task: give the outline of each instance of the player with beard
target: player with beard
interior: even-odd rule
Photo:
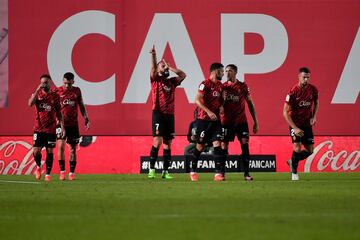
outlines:
[[[216,170],[214,178],[215,181],[223,181],[224,178],[221,172],[221,167],[224,163],[225,157],[221,148],[222,130],[220,119],[220,112],[223,111],[223,96],[222,98],[223,87],[221,81],[224,74],[224,69],[222,63],[212,63],[210,67],[210,77],[202,82],[199,86],[195,102],[198,108],[198,115],[196,121],[196,134],[197,144],[191,157],[192,159],[190,166],[190,177],[191,181],[198,181],[197,165],[201,152],[204,150],[206,142],[212,142],[214,149],[214,158]]]
[[[225,70],[227,77],[227,81],[223,85],[224,95],[224,114],[221,115],[221,119],[223,127],[224,140],[222,142],[222,148],[226,157],[228,154],[228,148],[229,142],[233,142],[236,134],[241,146],[242,154],[242,158],[244,169],[244,179],[247,181],[253,180],[249,173],[249,161],[250,157],[249,148],[249,129],[245,109],[245,102],[246,102],[254,122],[253,129],[253,133],[256,134],[259,129],[258,121],[256,116],[255,107],[251,97],[249,88],[246,83],[240,81],[236,78],[237,70],[237,66],[233,64],[227,65]],[[223,177],[225,173],[225,163],[222,167]]]
[[[65,130],[66,134],[58,137],[59,148],[58,149],[58,158],[60,169],[59,180],[65,180],[65,140],[69,147],[70,151],[69,163],[70,167],[68,178],[71,181],[75,179],[75,170],[77,161],[76,150],[78,143],[79,145],[80,137],[78,119],[78,108],[84,118],[85,123],[85,130],[88,130],[90,127],[90,123],[85,106],[83,100],[80,88],[73,86],[74,82],[74,74],[70,72],[66,72],[63,77],[63,85],[57,89],[57,93],[60,98],[61,107],[61,111],[64,117],[64,122]],[[57,134],[61,133],[61,129],[59,127],[57,130]]]
[[[56,144],[56,118],[60,123],[60,127],[63,131],[64,134],[63,118],[60,109],[60,104],[58,95],[53,91],[51,91],[50,86],[51,77],[47,74],[45,74],[40,77],[40,84],[30,98],[28,104],[31,108],[34,104],[36,108],[36,115],[33,138],[34,143],[33,146],[33,152],[34,160],[37,166],[35,172],[35,176],[37,180],[41,180],[41,174],[42,176],[41,167],[42,167],[41,162],[41,151],[43,147],[45,147],[47,156],[46,159],[46,170],[45,181],[50,182],[51,180],[51,173],[53,162],[53,150]]]
[[[172,179],[172,176],[167,172],[170,165],[171,157],[171,144],[175,134],[174,111],[175,106],[174,101],[176,87],[180,85],[183,80],[185,79],[186,75],[182,70],[176,68],[170,67],[168,63],[164,59],[157,63],[157,60],[155,47],[154,45],[150,51],[151,57],[151,70],[150,75],[152,99],[153,103],[152,108],[152,124],[153,144],[150,153],[150,164],[148,178],[152,179],[155,178],[155,164],[157,160],[159,148],[163,143],[163,153],[164,167],[162,173],[162,178],[167,179]],[[176,77],[169,77],[169,70],[177,75]]]
[[[291,159],[287,161],[291,171],[291,177],[293,181],[300,180],[297,171],[299,161],[307,158],[313,153],[314,145],[314,139],[312,127],[316,122],[316,118],[319,107],[318,92],[317,88],[313,85],[309,83],[310,79],[310,70],[305,67],[299,68],[298,82],[295,86],[294,85],[288,94],[287,94],[283,110],[283,115],[290,128],[290,133],[293,145],[293,153]],[[302,145],[304,146],[304,150],[302,150]]]

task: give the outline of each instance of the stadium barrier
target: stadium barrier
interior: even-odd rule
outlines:
[[[148,156],[152,140],[152,136],[87,136],[82,138],[82,141],[77,150],[77,173],[82,174],[110,174],[129,173],[136,174],[141,172],[141,156]],[[322,136],[320,137],[315,137],[315,147],[314,152],[308,159],[301,162],[299,166],[299,171],[304,172],[360,172],[360,137],[330,137]],[[26,175],[34,173],[35,165],[32,154],[32,138],[28,136],[9,136],[5,137],[0,137],[0,174]],[[253,157],[260,155],[273,155],[276,160],[276,172],[288,172],[288,167],[286,162],[290,157],[292,153],[292,146],[290,137],[286,136],[275,136],[271,137],[259,136],[252,136],[250,139],[250,152]],[[187,140],[185,136],[177,136],[172,145],[172,152],[175,161],[181,160],[185,148],[188,144]],[[229,153],[231,157],[240,153],[240,146],[238,142],[230,143]],[[53,169],[53,173],[59,173],[56,153],[55,156],[55,163]],[[45,159],[45,152],[43,149],[43,159]],[[158,155],[162,156],[162,150],[160,150]],[[68,149],[66,149],[66,156],[68,156]],[[209,161],[205,163],[210,165]],[[254,162],[255,165],[259,163]]]

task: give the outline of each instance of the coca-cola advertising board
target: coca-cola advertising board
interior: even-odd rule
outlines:
[[[212,62],[233,63],[239,67],[238,79],[246,81],[250,88],[260,125],[259,135],[287,135],[288,127],[282,116],[282,110],[286,94],[297,81],[298,67],[307,66],[311,71],[311,81],[319,90],[320,109],[315,134],[326,136],[360,135],[360,129],[357,125],[360,121],[359,81],[360,71],[360,0],[334,1],[313,0],[288,1],[276,0],[271,1],[249,0],[241,1],[223,0],[173,1],[153,0],[145,1],[113,0],[90,1],[84,0],[63,1],[33,0],[8,1],[8,25],[5,33],[8,40],[8,79],[0,89],[6,91],[6,102],[0,109],[0,136],[32,135],[34,109],[27,106],[27,101],[39,83],[39,76],[47,72],[51,74],[55,86],[61,86],[63,73],[70,71],[75,73],[75,85],[81,88],[92,125],[89,134],[98,136],[105,135],[135,135],[142,136],[151,134],[150,62],[149,49],[155,44],[158,59],[164,58],[187,74],[187,78],[176,91],[175,109],[176,131],[177,135],[185,135],[193,115],[195,97],[199,83],[209,76],[209,67]]]
[[[123,136],[119,137],[107,137],[100,136],[96,137],[88,137],[82,141],[77,150],[77,173],[82,174],[135,173],[139,173],[142,166],[140,166],[141,156],[148,156],[152,142],[152,137],[127,137]],[[300,163],[299,171],[304,172],[360,172],[360,137],[315,137],[315,146],[314,153],[305,160]],[[10,174],[17,175],[32,174],[35,169],[35,165],[32,154],[32,137],[0,137],[0,174]],[[254,137],[250,138],[250,153],[253,155],[276,156],[276,170],[278,172],[285,172],[289,171],[286,161],[290,158],[293,150],[290,137]],[[184,150],[188,143],[186,137],[177,137],[174,141],[172,147],[172,154],[178,158],[184,154]],[[240,147],[238,143],[231,143],[229,151],[229,155],[236,155],[240,153]],[[253,161],[251,168],[262,168],[275,167],[271,162],[271,166],[266,166],[266,163],[259,162],[260,166],[256,166],[257,162]],[[53,173],[59,173],[59,169],[56,156],[53,169]],[[43,151],[43,161],[45,158],[45,151]],[[162,156],[162,149],[158,154]],[[68,148],[65,155],[68,156]],[[68,168],[68,158],[66,162]]]

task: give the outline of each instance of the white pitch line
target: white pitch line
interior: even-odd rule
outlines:
[[[1,182],[6,183],[12,183],[27,184],[41,184],[38,182],[33,182],[19,181],[14,181],[0,180],[0,184]]]

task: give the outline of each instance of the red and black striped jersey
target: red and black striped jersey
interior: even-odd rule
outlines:
[[[316,87],[311,84],[307,84],[304,88],[300,88],[297,83],[290,91],[287,95],[285,101],[289,104],[290,108],[289,114],[294,122],[298,127],[303,126],[310,126],[310,119],[313,117],[314,105],[318,98],[318,91]]]

